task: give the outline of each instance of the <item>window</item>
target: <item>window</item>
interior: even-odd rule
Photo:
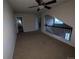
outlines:
[[[70,33],[65,33],[65,40],[69,40],[70,38]]]
[[[55,17],[55,22],[53,23],[58,24],[62,24],[64,23],[60,20],[56,18]]]
[[[54,17],[47,15],[49,16],[45,16],[45,27],[46,31],[50,33],[58,36],[64,38],[64,40],[70,41],[72,32],[72,27],[63,22],[61,19]]]
[[[22,24],[21,20],[17,20],[17,23]]]
[[[47,24],[50,26],[54,25],[53,24],[53,19],[49,19],[51,20],[48,20]]]
[[[46,17],[46,23],[48,26],[52,26],[56,24],[60,24],[60,25],[65,23],[62,23],[64,22],[55,17],[52,18]]]
[[[54,22],[54,19],[51,17],[47,15],[45,17],[46,22],[45,20],[45,24],[49,26],[53,26]]]

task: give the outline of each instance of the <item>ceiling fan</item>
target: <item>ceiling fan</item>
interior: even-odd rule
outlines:
[[[41,11],[39,10],[43,8],[50,9],[52,8],[46,5],[48,5],[54,3],[56,3],[56,0],[53,0],[45,3],[45,2],[42,1],[44,0],[34,0],[39,4],[36,6],[32,6],[28,8],[31,8],[38,7],[37,10],[37,11]]]

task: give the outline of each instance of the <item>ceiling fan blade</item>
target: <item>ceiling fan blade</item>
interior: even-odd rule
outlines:
[[[32,7],[27,7],[30,8],[39,7],[37,6],[30,6]]]
[[[43,6],[47,9],[51,9],[51,7],[45,6]]]
[[[56,0],[51,1],[44,4],[46,5],[50,5],[48,4],[56,3]]]
[[[41,5],[42,1],[43,0],[34,0],[39,4],[37,5]]]

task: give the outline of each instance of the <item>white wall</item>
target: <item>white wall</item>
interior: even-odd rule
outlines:
[[[14,46],[15,48],[16,35],[15,24],[15,20],[13,19],[14,15],[13,17],[13,12],[10,7],[8,3],[9,2],[5,2],[8,0],[4,0],[3,3],[3,59],[12,59],[13,58]]]
[[[38,30],[37,21],[36,15],[31,13],[17,13],[16,12],[15,17],[18,16],[22,16],[24,18],[22,20],[23,24],[23,28],[24,32],[34,31]]]
[[[43,32],[51,36],[52,37],[54,37],[61,41],[66,43],[72,46],[75,46],[75,4],[74,0],[69,0],[61,4],[56,6],[52,6],[53,8],[42,15],[42,32]],[[44,29],[45,29],[44,26],[44,17],[45,15],[49,15],[53,17],[54,16],[55,16],[60,19],[64,21],[62,22],[64,22],[69,25],[73,27],[72,36],[71,37],[71,41],[66,41],[62,38],[55,35],[51,35],[51,34],[46,32]]]

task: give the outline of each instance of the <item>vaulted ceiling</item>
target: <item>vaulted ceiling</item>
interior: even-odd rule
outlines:
[[[34,0],[8,0],[10,4],[11,5],[15,12],[36,12],[37,8],[38,7],[32,8],[28,8],[29,6],[33,6],[38,5],[36,1]],[[53,6],[64,2],[68,0],[57,0],[57,2],[53,4],[49,5],[49,6],[53,7]],[[50,0],[42,0],[45,2],[52,1]],[[45,11],[47,9],[44,8],[40,11]]]

